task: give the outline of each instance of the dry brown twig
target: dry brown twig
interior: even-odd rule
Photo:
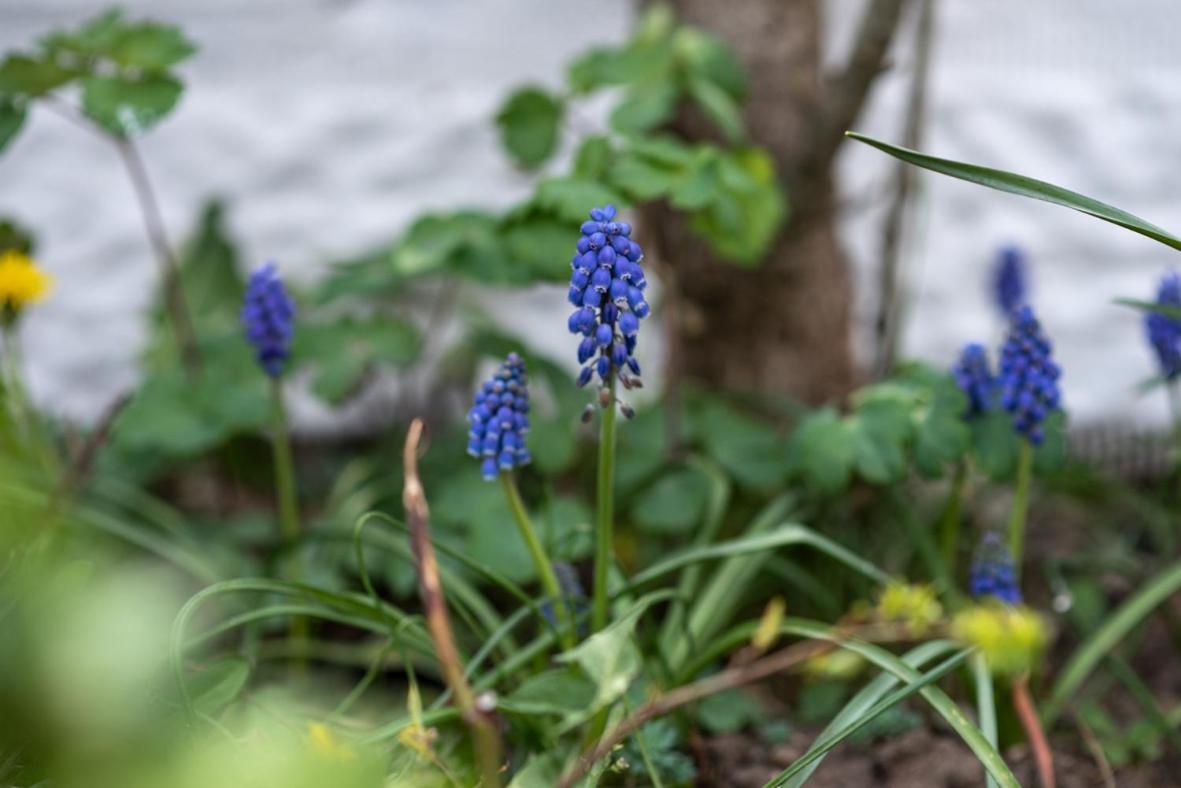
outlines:
[[[500,786],[501,747],[499,734],[491,718],[480,709],[473,691],[466,678],[450,624],[445,595],[440,579],[436,555],[430,537],[429,510],[418,472],[417,462],[424,425],[420,419],[415,419],[411,424],[404,446],[404,476],[403,501],[420,587],[420,593],[427,625],[445,681],[451,689],[462,719],[471,731],[474,746],[485,786]]]

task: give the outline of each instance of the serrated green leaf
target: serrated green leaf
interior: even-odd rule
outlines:
[[[502,143],[515,162],[526,168],[534,168],[545,162],[556,150],[565,109],[564,102],[539,87],[527,86],[512,93],[496,116],[496,122],[500,129]]]
[[[55,31],[42,38],[41,45],[51,53],[66,51],[89,57],[99,56],[107,52],[114,44],[124,27],[123,12],[117,8],[111,8],[85,23],[75,31]]]
[[[22,54],[10,54],[0,64],[0,96],[23,96],[36,97],[46,94],[66,83],[75,76],[73,72],[48,59],[36,58]]]
[[[653,484],[638,494],[632,504],[631,513],[638,528],[647,533],[664,536],[685,535],[700,523],[706,502],[707,480],[700,471],[692,468],[682,468],[666,472]]]
[[[11,100],[0,97],[0,152],[4,149],[15,137],[22,127],[26,117],[26,107]]]
[[[181,83],[172,77],[159,74],[146,74],[137,79],[121,77],[87,77],[82,80],[82,102],[85,113],[107,130],[116,136],[127,137],[143,132],[162,120],[175,106],[184,90]]]
[[[1055,204],[1087,214],[1145,236],[1181,251],[1181,239],[1154,225],[1123,210],[1083,195],[1043,181],[1009,172],[936,157],[893,145],[853,132],[846,132],[848,137],[867,144],[901,160],[928,170],[1005,192]]]
[[[504,278],[500,280],[508,283],[567,282],[570,275],[570,257],[573,252],[571,224],[548,217],[538,216],[511,222],[502,227],[502,248],[509,252]],[[499,280],[485,278],[484,283],[491,283]]]
[[[711,82],[736,101],[741,100],[745,91],[746,76],[742,67],[729,47],[716,37],[696,28],[682,27],[675,33],[673,43],[674,49],[691,78]]]

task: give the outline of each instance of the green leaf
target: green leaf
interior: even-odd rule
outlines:
[[[88,77],[82,80],[82,102],[85,113],[114,135],[121,137],[131,136],[146,130],[164,118],[175,106],[184,88],[179,81],[171,77],[159,74],[144,74],[138,79],[119,77]]]
[[[503,248],[509,252],[509,258],[502,266],[507,269],[503,280],[513,283],[566,282],[570,275],[570,256],[572,252],[570,223],[557,220],[547,216],[539,216],[507,222],[502,229]]]
[[[585,220],[589,208],[610,203],[622,207],[628,203],[619,193],[599,182],[570,177],[555,177],[541,180],[532,201],[539,208],[552,212],[560,220],[572,223],[579,223]],[[570,259],[567,253],[566,262]]]
[[[87,58],[105,55],[111,49],[126,26],[123,21],[123,12],[117,8],[111,8],[85,23],[75,31],[56,31],[45,36],[40,43],[50,53],[55,55],[62,51],[73,53]]]
[[[1173,320],[1181,321],[1181,307],[1154,302],[1127,298],[1118,298],[1113,301],[1121,305],[1129,306],[1141,311],[1160,314]]]
[[[692,530],[700,521],[706,501],[707,481],[701,472],[690,467],[667,472],[651,486],[640,493],[633,502],[631,509],[632,516],[640,530],[656,535],[669,536],[684,535]]]
[[[716,84],[705,79],[691,78],[688,83],[688,90],[693,99],[703,111],[722,131],[731,143],[738,144],[744,141],[746,135],[740,106],[729,94]]]
[[[706,452],[744,487],[761,492],[770,492],[781,486],[786,479],[789,469],[784,453],[784,442],[769,425],[745,415],[721,402],[711,401],[692,413],[691,424],[694,435],[703,445]]]
[[[748,693],[739,688],[733,688],[706,697],[697,705],[696,712],[697,722],[710,733],[718,734],[735,732],[760,722],[764,719],[765,714],[759,703]]]
[[[1181,562],[1174,562],[1142,586],[1094,631],[1074,652],[1057,677],[1042,715],[1047,728],[1055,721],[1065,705],[1106,654],[1126,639],[1135,628],[1153,611],[1181,588]]]
[[[709,204],[691,217],[690,226],[708,240],[719,255],[749,268],[760,262],[775,238],[787,214],[787,202],[779,186],[772,160],[763,149],[745,148],[721,152],[718,156],[714,195]]]
[[[538,468],[547,475],[559,474],[569,468],[575,458],[576,441],[575,431],[566,419],[534,419],[529,436],[530,451]]]
[[[190,57],[196,50],[195,45],[185,37],[178,27],[152,22],[142,22],[138,24],[123,26],[104,51],[111,59],[123,66],[149,70],[164,70]]]
[[[48,93],[64,84],[74,77],[75,73],[60,66],[51,60],[34,58],[23,54],[11,54],[0,63],[0,96],[20,96],[37,97]]]
[[[854,132],[846,132],[847,136],[865,143],[901,160],[935,172],[1002,191],[1067,207],[1117,225],[1181,251],[1181,239],[1121,209],[1046,182],[1009,172],[935,157],[889,144]]]
[[[367,318],[346,317],[329,323],[303,322],[297,326],[292,349],[293,365],[311,365],[314,369],[312,391],[330,404],[338,404],[357,390],[364,376],[380,363],[402,368],[417,359],[421,343],[418,332],[410,323],[378,315]]]
[[[509,712],[528,715],[543,715],[574,716],[581,714],[595,700],[596,688],[584,673],[572,667],[566,667],[544,671],[528,678],[503,700],[504,708]]]
[[[675,111],[679,92],[676,84],[669,79],[661,78],[637,84],[626,91],[623,98],[610,115],[610,124],[616,131],[626,134],[633,134],[646,132],[671,120]]]
[[[0,97],[0,152],[4,149],[15,137],[22,127],[27,115],[26,108],[23,104],[19,104],[14,101]]]
[[[612,146],[608,138],[601,135],[592,135],[585,138],[576,152],[573,167],[573,174],[577,177],[590,180],[600,180],[606,175],[613,156]]]
[[[1011,417],[1004,411],[995,410],[973,417],[970,421],[974,457],[978,467],[996,481],[1010,478],[1015,471],[1019,447],[1019,443],[1014,432]]]
[[[437,273],[444,270],[484,281],[500,281],[505,277],[503,255],[499,247],[498,220],[492,214],[476,211],[459,211],[449,214],[428,214],[415,221],[395,246],[390,258],[393,271],[397,279],[410,279]]]
[[[698,29],[686,26],[679,29],[674,35],[673,46],[690,78],[711,83],[728,95],[733,101],[740,101],[745,93],[746,77],[743,68],[730,48],[717,37]]]
[[[1034,449],[1034,467],[1037,472],[1042,473],[1051,472],[1059,469],[1066,463],[1067,451],[1066,414],[1059,410],[1049,413],[1042,425],[1044,436],[1043,442]]]
[[[214,662],[188,681],[188,687],[193,706],[198,711],[207,715],[214,715],[235,700],[249,679],[250,673],[250,664],[244,658],[234,657]]]
[[[790,439],[787,451],[791,468],[810,486],[823,493],[831,495],[839,493],[847,487],[856,454],[854,430],[831,409],[824,409],[807,416]]]
[[[855,465],[859,474],[868,481],[879,484],[886,484],[897,481],[905,477],[907,466],[901,443],[897,437],[875,427],[874,423],[866,420],[864,416],[859,415],[852,418],[848,423],[852,438]]]
[[[556,657],[559,662],[578,666],[593,683],[595,688],[592,702],[566,717],[564,727],[568,728],[588,718],[600,709],[622,697],[642,667],[641,655],[633,640],[634,630],[639,619],[651,605],[668,596],[668,592],[653,592],[636,601],[625,613],[602,630],[592,635],[575,648]]]
[[[540,88],[529,85],[512,93],[496,116],[496,121],[500,129],[502,143],[512,158],[521,166],[531,168],[539,166],[552,156],[557,146],[565,108],[561,100]]]

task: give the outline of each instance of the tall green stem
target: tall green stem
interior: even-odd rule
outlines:
[[[1178,380],[1170,380],[1167,384],[1167,388],[1173,425],[1175,454],[1174,463],[1174,471],[1177,478],[1177,483],[1181,486],[1181,392]]]
[[[300,526],[296,494],[294,467],[281,380],[277,377],[272,379],[273,457],[275,489],[279,516],[279,536],[284,547],[291,547],[299,540]],[[305,618],[297,617],[292,619],[289,631],[289,639],[293,651],[297,656],[295,666],[302,666],[303,659],[299,656],[306,652],[308,622]],[[294,566],[298,567],[298,558],[291,553]],[[298,571],[291,576],[291,580],[299,580]]]
[[[500,475],[505,494],[521,535],[528,548],[545,592],[552,602],[558,623],[559,637],[564,648],[569,649],[575,647],[575,633],[567,606],[551,562],[531,522],[519,493],[512,471],[503,471]]]
[[[615,383],[613,375],[606,384],[606,402],[602,412],[597,481],[597,518],[591,625],[591,632],[598,632],[606,626],[609,614],[608,585],[609,569],[612,558],[614,471],[616,431]]]
[[[1016,572],[1019,577],[1022,560],[1026,514],[1032,474],[1032,445],[1024,437],[1021,441],[1014,498],[1008,528],[1008,541]]]
[[[940,526],[940,534],[942,559],[948,573],[954,577],[957,554],[962,517],[962,498],[967,475],[967,469],[966,462],[960,462],[956,468],[948,498],[943,511]]]

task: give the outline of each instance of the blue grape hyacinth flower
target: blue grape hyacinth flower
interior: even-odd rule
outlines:
[[[571,261],[572,270],[568,299],[576,308],[567,321],[571,333],[583,335],[577,350],[578,361],[583,367],[578,377],[578,385],[585,386],[596,374],[605,386],[617,373],[625,387],[631,385],[627,372],[639,377],[641,368],[634,356],[640,323],[651,311],[644,295],[647,284],[641,264],[643,253],[640,245],[630,238],[632,228],[627,222],[615,221],[616,209],[612,204],[590,210],[590,220],[582,224],[576,252]]]
[[[1148,340],[1156,355],[1161,374],[1168,380],[1174,380],[1181,376],[1181,321],[1156,312],[1147,312],[1143,318]],[[1171,270],[1163,276],[1159,284],[1156,300],[1157,304],[1177,307],[1181,307],[1181,276]]]
[[[1012,414],[1014,429],[1036,446],[1044,439],[1042,424],[1049,413],[1060,407],[1060,394],[1058,382],[1061,372],[1052,357],[1052,348],[1030,306],[1022,306],[1013,314],[1008,335],[1001,351],[1000,370],[1001,405]]]
[[[241,312],[241,319],[246,338],[255,349],[257,362],[270,377],[275,378],[282,374],[290,351],[295,313],[294,303],[287,292],[274,264],[269,262],[255,269],[248,282]]]
[[[1002,537],[993,531],[983,536],[974,555],[969,574],[969,592],[974,597],[992,597],[1007,604],[1016,605],[1021,604],[1023,600],[1021,592],[1017,584],[1017,577],[1012,557]]]
[[[991,370],[986,348],[978,343],[968,343],[963,348],[959,358],[951,371],[958,386],[968,398],[968,409],[965,415],[970,416],[985,413],[994,406],[997,387],[997,381]]]
[[[1015,310],[1027,303],[1027,269],[1024,253],[1014,245],[1001,248],[994,273],[994,295],[997,306],[1006,318],[1010,317]]]
[[[517,353],[510,353],[494,375],[485,382],[476,393],[468,417],[470,427],[467,451],[469,455],[482,459],[481,471],[485,480],[495,480],[499,471],[509,471],[528,464],[532,459],[524,438],[530,427],[528,412],[530,408],[525,363]]]

